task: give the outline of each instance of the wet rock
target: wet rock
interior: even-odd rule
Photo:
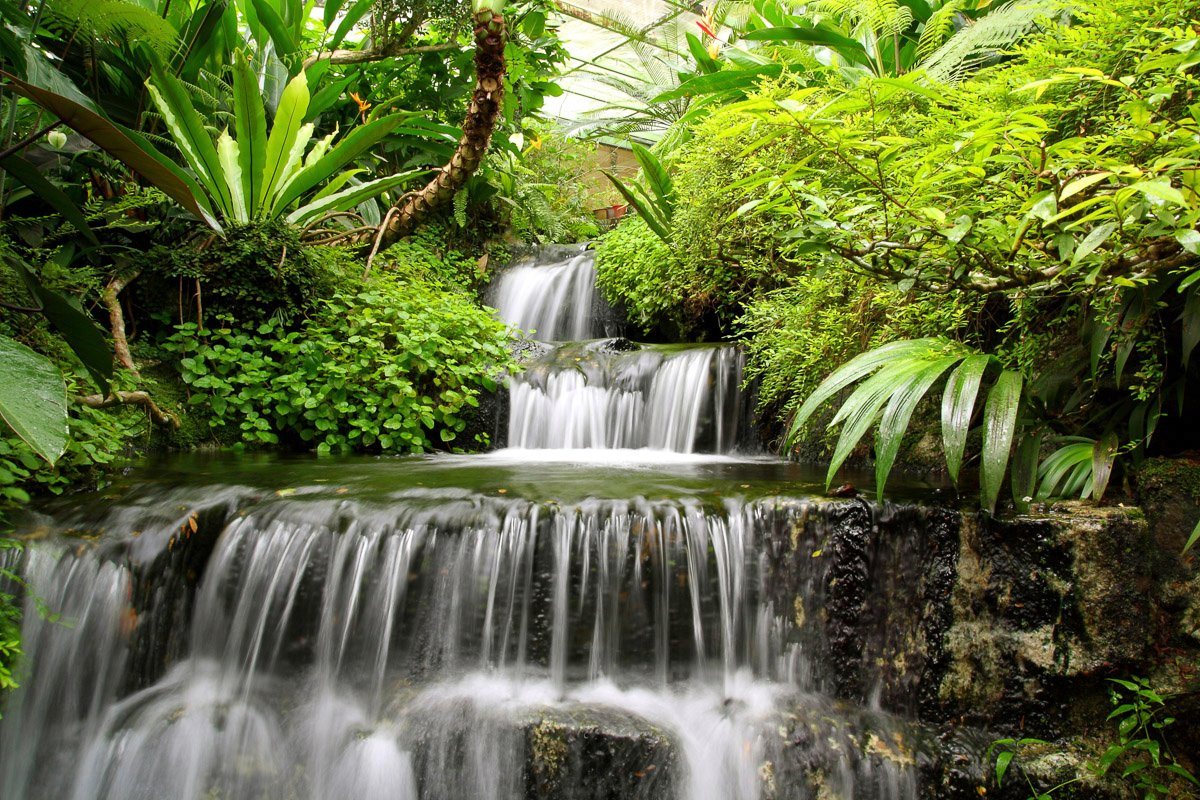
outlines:
[[[598,352],[609,353],[630,352],[642,348],[639,344],[635,343],[624,337],[617,337],[603,340],[597,344],[596,349]]]
[[[678,768],[675,745],[664,731],[631,714],[594,708],[573,710],[555,709],[526,724],[526,800],[667,800],[673,797]]]
[[[1103,718],[1108,709],[1104,678],[1137,669],[1151,645],[1153,541],[1145,519],[1136,510],[1065,504],[1044,515],[1003,520],[975,516],[964,519],[952,598],[953,622],[944,639],[949,661],[938,688],[938,702],[944,715],[1045,737],[1061,734],[1072,719],[1078,724]]]
[[[1200,517],[1200,460],[1188,458],[1153,458],[1145,461],[1135,472],[1134,479],[1137,500],[1150,522],[1155,539],[1163,551],[1174,554],[1180,552]]]

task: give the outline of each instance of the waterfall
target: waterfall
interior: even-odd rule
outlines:
[[[582,340],[604,335],[594,311],[597,300],[595,289],[595,252],[590,250],[567,250],[556,248],[520,262],[503,273],[494,289],[492,302],[506,322],[542,341]]]
[[[156,465],[103,496],[64,501],[25,526],[33,541],[23,554],[0,553],[26,580],[24,638],[29,672],[0,719],[0,784],[5,800],[342,800],[813,800],[917,800],[919,727],[911,720],[926,667],[921,642],[930,570],[940,568],[919,513],[881,513],[857,503],[823,504],[805,496],[821,479],[795,464],[736,455],[747,439],[740,350],[730,345],[639,345],[603,336],[591,253],[557,251],[517,266],[502,275],[494,294],[502,318],[549,341],[510,383],[509,448],[487,455],[331,460],[222,459],[171,472]]]
[[[759,800],[764,728],[794,691],[830,693],[838,682],[820,614],[801,621],[775,614],[780,564],[763,556],[763,531],[795,529],[816,545],[838,525],[816,505],[773,497],[585,499],[566,504],[451,490],[406,489],[384,504],[360,503],[314,485],[298,496],[243,492],[241,503],[199,513],[223,514],[196,596],[188,652],[148,687],[121,697],[117,691],[129,640],[132,574],[152,593],[172,583],[163,563],[182,539],[179,527],[153,534],[164,551],[121,569],[93,547],[70,553],[39,545],[30,549],[27,575],[71,616],[71,625],[34,621],[30,646],[45,662],[1,724],[6,798],[96,800],[136,798],[389,798],[518,800],[524,796],[526,751],[549,713],[611,716],[643,731],[668,730],[682,756],[657,797],[681,800]],[[848,798],[911,800],[914,779],[902,762],[866,759],[835,731],[807,746]],[[125,544],[156,524],[119,506],[88,524],[104,528],[126,521]],[[802,583],[819,588],[830,581],[830,563],[804,557]],[[166,494],[162,505],[188,507],[204,495]],[[818,700],[813,713],[841,715]],[[821,603],[814,587],[805,600]]]
[[[511,383],[508,441],[509,447],[528,448],[660,449],[683,453],[729,453],[737,447],[742,404],[739,389],[742,367],[740,353],[728,346],[705,346],[672,350],[648,348],[613,352],[602,343],[561,346],[533,361]]]

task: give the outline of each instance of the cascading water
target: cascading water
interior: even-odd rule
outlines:
[[[738,442],[740,358],[732,347],[622,349],[603,341],[561,345],[531,365],[512,387],[509,449],[479,456],[304,462],[202,462],[185,477],[154,470],[105,501],[63,505],[28,523],[36,537],[19,564],[30,585],[25,636],[30,672],[0,721],[0,787],[5,800],[253,799],[372,800],[757,800],[837,797],[849,800],[912,800],[919,795],[910,714],[922,657],[905,649],[919,634],[921,600],[911,594],[929,567],[918,524],[901,520],[902,536],[863,504],[824,505],[803,499],[813,477],[792,464],[727,456]],[[552,448],[589,448],[618,456],[588,464],[533,458]],[[36,594],[69,624],[39,617]]]
[[[529,449],[651,449],[687,453],[729,453],[737,447],[741,414],[742,357],[738,349],[725,345],[642,347],[622,339],[581,341],[604,335],[596,309],[594,253],[582,250],[566,261],[558,260],[560,253],[553,250],[548,263],[523,262],[500,276],[493,294],[499,316],[521,331],[533,330],[535,338],[551,345],[512,380],[508,446]]]

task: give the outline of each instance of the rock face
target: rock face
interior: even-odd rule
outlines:
[[[578,712],[550,711],[530,720],[525,729],[526,757],[526,799],[531,800],[654,800],[673,796],[678,773],[675,746],[666,732],[635,716],[601,709],[586,709]]]
[[[943,718],[956,718],[1034,736],[1055,737],[1102,720],[1109,710],[1104,679],[1132,673],[1143,663],[1151,642],[1154,555],[1156,548],[1144,516],[1135,509],[1098,509],[1061,505],[1044,514],[1005,520],[965,517],[961,525],[955,583],[949,598],[952,621],[943,640],[945,670],[929,711]]]

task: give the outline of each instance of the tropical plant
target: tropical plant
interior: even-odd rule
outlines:
[[[212,210],[222,221],[242,223],[284,216],[291,225],[306,226],[329,212],[343,211],[406,182],[415,173],[403,172],[347,186],[361,170],[339,171],[415,115],[395,114],[360,125],[334,146],[332,133],[309,147],[315,124],[304,122],[311,98],[306,77],[302,73],[290,81],[283,93],[269,134],[257,81],[244,59],[235,60],[233,80],[236,140],[226,129],[214,141],[180,82],[156,64],[147,85],[173,139],[197,180],[196,201]],[[328,180],[328,184],[298,208],[295,203]]]
[[[11,338],[0,336],[0,419],[37,454],[52,465],[66,449],[68,439],[67,422],[67,391],[63,376],[53,362]]]
[[[843,389],[862,381],[833,418],[831,425],[843,425],[827,474],[828,485],[864,435],[876,422],[876,490],[881,497],[912,415],[920,401],[948,372],[941,407],[942,433],[947,469],[952,479],[957,482],[981,387],[990,374],[983,414],[983,438],[980,477],[982,507],[994,510],[1008,463],[1020,409],[1023,381],[1021,373],[1003,368],[995,357],[975,352],[956,342],[931,338],[893,342],[860,355],[833,372],[802,405],[791,424],[788,441],[793,441],[816,410]]]
[[[805,6],[798,14],[778,0],[760,0],[754,4],[758,13],[750,18],[741,34],[745,41],[768,43],[801,43],[829,53],[848,75],[896,76],[919,69],[939,82],[957,82],[979,67],[1002,56],[1011,46],[1063,12],[1064,0],[1013,0],[1002,5],[966,0],[899,2],[895,0],[824,0]]]
[[[609,171],[602,172],[625,199],[637,212],[656,235],[664,241],[669,242],[675,204],[675,192],[672,179],[668,171],[656,155],[639,143],[631,142],[631,148],[640,167],[649,190],[637,184],[629,184]]]
[[[1110,696],[1114,709],[1106,719],[1117,724],[1116,739],[1088,769],[1101,778],[1119,769],[1118,778],[1130,785],[1139,800],[1162,800],[1174,796],[1171,783],[1200,787],[1200,781],[1174,757],[1166,740],[1166,730],[1176,722],[1169,709],[1170,696],[1155,690],[1147,679],[1134,677],[1130,679],[1109,679],[1114,684]],[[1082,774],[1070,777],[1049,788],[1039,788],[1016,757],[1031,749],[1047,750],[1054,747],[1051,743],[1035,738],[1003,738],[989,746],[987,761],[994,759],[996,785],[1001,787],[1011,768],[1016,765],[1030,792],[1028,800],[1053,800],[1055,793],[1083,780]]]

